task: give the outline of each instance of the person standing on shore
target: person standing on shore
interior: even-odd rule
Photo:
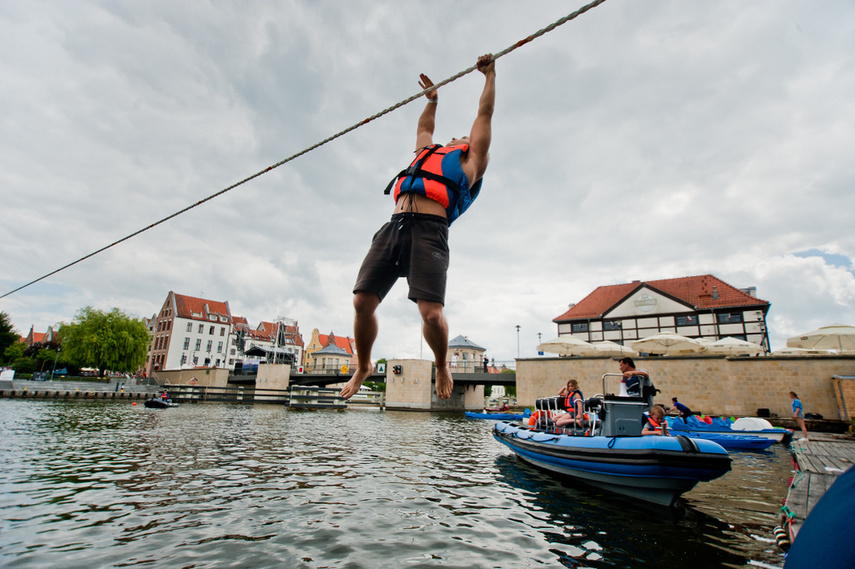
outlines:
[[[372,371],[370,356],[378,331],[376,310],[399,277],[406,277],[409,285],[408,298],[417,303],[423,323],[423,335],[434,354],[437,396],[447,400],[453,392],[453,379],[446,360],[448,345],[448,325],[443,312],[449,259],[448,228],[471,204],[480,192],[482,179],[487,167],[492,133],[491,124],[495,101],[495,63],[491,53],[478,58],[476,67],[486,77],[477,113],[468,137],[454,138],[444,146],[433,142],[438,93],[435,89],[426,91],[427,104],[417,123],[416,159],[388,185],[386,194],[394,188],[395,207],[392,218],[377,233],[359,271],[354,289],[354,333],[358,362],[356,371],[340,393],[345,400],[353,396]],[[433,87],[432,81],[421,73],[419,84],[424,90]]]
[[[792,404],[793,418],[795,419],[802,431],[804,440],[808,440],[808,436],[804,416],[804,412],[802,404],[797,395],[794,391],[790,391],[789,394],[792,400]]]

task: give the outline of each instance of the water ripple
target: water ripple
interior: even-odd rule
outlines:
[[[790,469],[784,449],[735,456],[734,473],[687,493],[683,515],[628,502],[596,490],[561,483],[517,460],[491,438],[487,421],[467,421],[458,414],[359,411],[333,412],[289,411],[280,407],[202,404],[155,411],[121,402],[0,401],[0,528],[0,562],[5,567],[274,567],[640,567],[690,564],[695,567],[746,566],[750,559],[780,565],[780,554],[761,536],[770,534]]]

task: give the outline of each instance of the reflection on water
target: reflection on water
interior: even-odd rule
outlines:
[[[389,567],[410,566],[465,567],[645,567],[678,564],[695,567],[744,567],[751,560],[781,566],[781,555],[770,540],[790,469],[785,449],[776,444],[772,451],[734,454],[734,471],[687,494],[683,512],[632,503],[603,492],[558,481],[523,463],[491,438],[489,421],[467,421],[459,414],[358,411],[289,411],[281,407],[203,404],[160,410],[111,401],[0,401],[0,566],[127,567]]]

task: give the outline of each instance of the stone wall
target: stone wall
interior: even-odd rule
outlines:
[[[226,369],[216,368],[199,368],[195,369],[157,371],[152,373],[152,378],[164,385],[168,388],[169,385],[194,385],[212,387],[227,387],[230,372]]]
[[[290,382],[290,376],[291,366],[288,364],[259,364],[255,385],[256,389],[288,390]]]
[[[670,407],[672,397],[676,397],[695,411],[715,415],[755,416],[758,409],[769,409],[771,413],[783,417],[791,416],[791,401],[789,391],[797,392],[806,412],[822,414],[826,419],[842,419],[842,409],[839,413],[832,376],[855,376],[855,356],[781,357],[743,357],[733,358],[705,356],[701,357],[664,357],[634,358],[637,367],[649,370],[656,387],[662,391],[654,401]],[[519,405],[531,406],[537,398],[556,395],[570,377],[577,379],[586,398],[602,392],[602,374],[618,372],[617,358],[574,357],[570,358],[541,358],[517,360],[517,398]],[[607,393],[618,393],[618,378],[609,378]],[[854,393],[850,404],[855,407]]]
[[[386,379],[386,398],[385,403],[387,409],[431,410],[431,395],[433,390],[431,382],[432,362],[426,360],[408,359],[406,360],[391,360],[387,362]],[[393,374],[394,365],[400,365],[403,372],[399,375]]]

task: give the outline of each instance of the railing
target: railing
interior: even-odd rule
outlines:
[[[483,361],[471,360],[461,360],[453,361],[447,361],[449,368],[452,372],[457,371],[463,373],[501,373],[506,370],[511,371],[515,370],[516,364],[516,360],[506,361],[499,361],[491,360],[486,367]]]

